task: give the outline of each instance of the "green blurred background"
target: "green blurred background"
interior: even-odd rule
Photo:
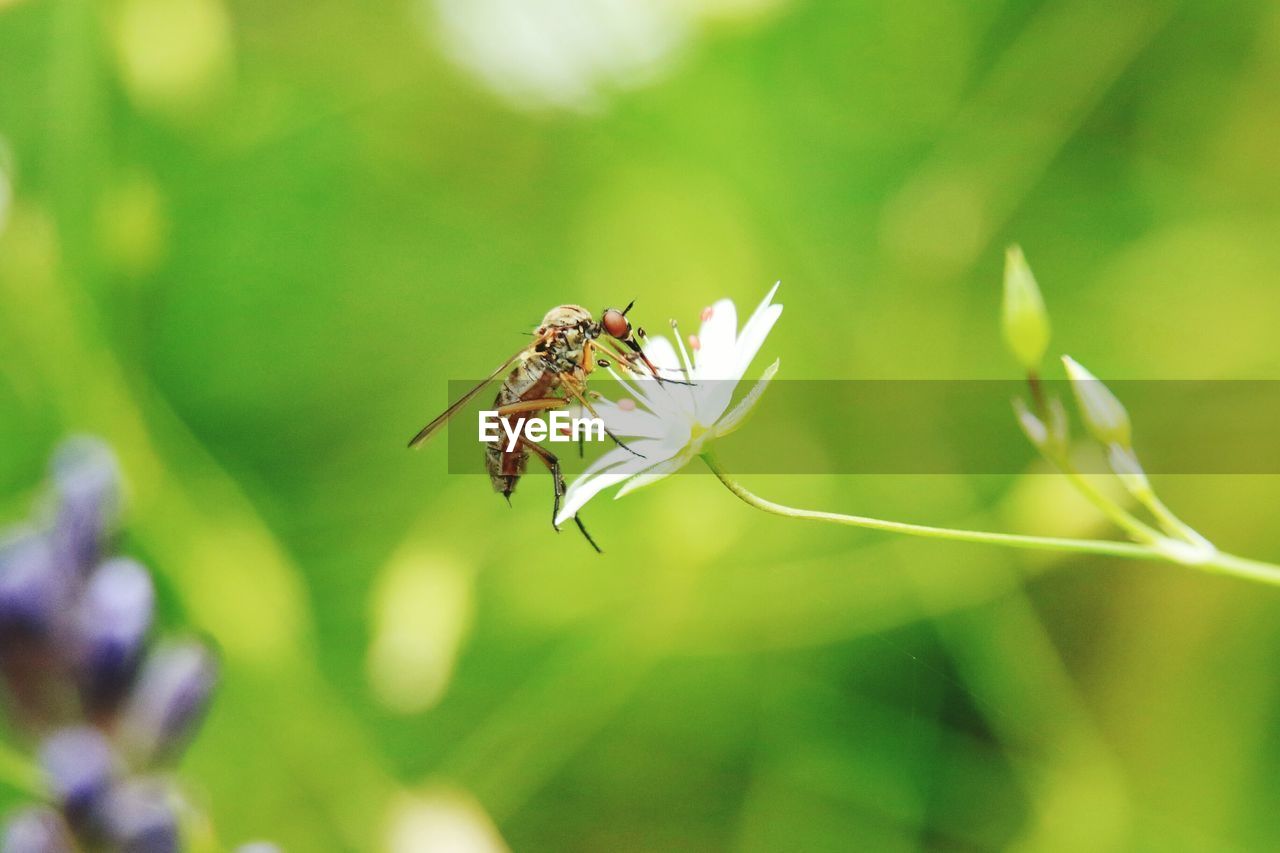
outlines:
[[[1105,378],[1280,378],[1280,7],[1268,2],[901,0],[427,0],[249,3],[242,0],[0,0],[0,519],[17,519],[37,493],[49,449],[68,432],[100,433],[116,446],[133,490],[125,545],[159,572],[167,624],[210,632],[227,655],[222,691],[182,770],[226,843],[265,835],[293,850],[459,851],[1230,850],[1280,848],[1280,594],[1172,567],[902,540],[760,516],[705,477],[682,477],[586,513],[606,557],[548,529],[544,477],[527,482],[509,510],[482,478],[445,474],[445,447],[408,454],[404,440],[446,404],[447,381],[489,370],[554,303],[637,304],[651,330],[728,295],[746,310],[779,278],[786,311],[761,358],[781,357],[784,378],[996,378],[1016,375],[996,327],[1003,246],[1023,244],[1054,314],[1055,342]],[[775,500],[908,520],[1027,532],[1114,535],[1053,477],[749,477]],[[1276,477],[1161,477],[1166,500],[1225,549],[1280,559]],[[840,418],[817,406],[796,419]]]

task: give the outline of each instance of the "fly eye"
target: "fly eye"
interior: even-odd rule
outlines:
[[[630,336],[631,330],[629,322],[621,312],[615,309],[608,309],[602,314],[601,323],[605,331],[612,337],[618,339],[625,339]]]

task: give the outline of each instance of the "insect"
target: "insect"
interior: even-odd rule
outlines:
[[[523,422],[541,412],[564,407],[574,402],[595,415],[586,387],[588,377],[597,366],[609,366],[611,360],[634,372],[646,371],[662,382],[663,377],[644,353],[639,340],[644,338],[644,329],[634,329],[626,316],[635,302],[622,309],[606,308],[598,321],[582,306],[567,304],[550,309],[532,334],[533,340],[499,365],[490,375],[458,399],[414,436],[408,447],[418,448],[433,436],[489,384],[513,364],[493,403],[499,417],[520,436],[511,450],[505,442],[486,443],[485,461],[494,489],[509,501],[532,453],[549,469],[554,483],[553,528],[566,489],[558,458],[544,447],[524,436]],[[597,553],[601,550],[576,514],[573,521]],[[606,434],[622,448],[631,449],[606,430]]]

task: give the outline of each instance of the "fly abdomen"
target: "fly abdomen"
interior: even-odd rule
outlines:
[[[494,490],[509,499],[515,489],[520,477],[525,473],[528,459],[528,452],[520,446],[508,452],[502,442],[486,444],[486,467],[489,473]]]
[[[509,499],[526,470],[529,452],[520,444],[510,450],[506,450],[509,443],[508,429],[523,433],[523,424],[528,416],[514,415],[510,417],[499,417],[503,424],[498,441],[486,444],[486,466],[494,489]],[[499,389],[494,401],[494,409],[499,410],[514,403],[547,396],[556,386],[557,378],[540,359],[529,359],[522,362],[515,367]]]

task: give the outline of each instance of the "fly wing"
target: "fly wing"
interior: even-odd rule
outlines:
[[[471,389],[452,404],[441,414],[421,429],[408,444],[409,448],[418,448],[435,434],[456,414],[491,382],[501,374],[516,360],[534,347],[533,343],[522,348],[502,363],[485,379]]]

